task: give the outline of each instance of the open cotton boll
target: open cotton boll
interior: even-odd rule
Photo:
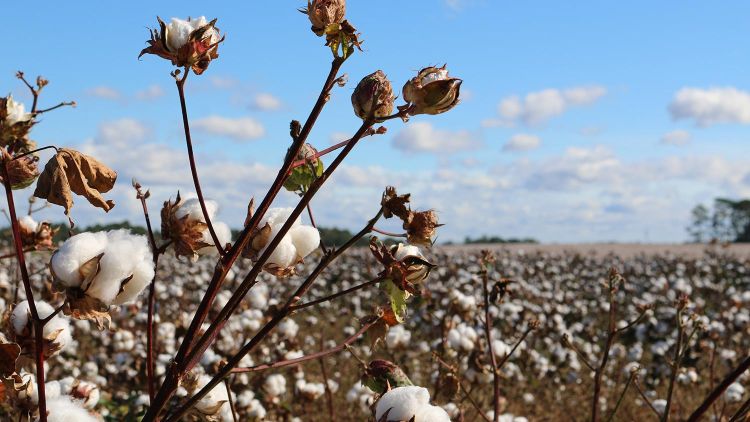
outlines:
[[[70,325],[68,319],[56,316],[46,323],[43,329],[43,336],[47,338],[58,332],[54,339],[54,343],[62,350],[72,343],[72,334]],[[45,317],[49,315],[48,313]]]
[[[421,412],[424,406],[429,406],[430,394],[426,388],[415,386],[396,387],[385,393],[378,401],[376,407],[376,420],[380,420],[388,412],[387,421],[409,421],[413,417]],[[418,419],[414,422],[433,422],[428,419],[422,420]]]
[[[295,246],[298,258],[302,259],[317,249],[320,244],[320,233],[315,227],[309,226],[304,226],[300,225],[292,228],[289,232],[292,242]]]
[[[135,267],[142,261],[151,259],[147,241],[145,236],[132,235],[125,229],[107,232],[108,242],[101,260],[99,272],[94,279],[86,292],[89,296],[96,298],[107,304],[111,304],[118,294],[122,284],[127,278],[134,274]]]
[[[415,415],[415,422],[452,422],[447,412],[442,408],[437,406],[429,405],[429,404],[421,407],[419,411]]]
[[[221,413],[221,409],[229,400],[226,388],[223,383],[219,383],[207,394],[202,399],[196,403],[194,407],[200,412],[207,415],[215,415]],[[205,375],[201,375],[198,384],[198,389],[202,389],[204,387],[211,381],[212,377]]]
[[[199,18],[187,20],[183,20],[178,18],[172,18],[170,22],[167,26],[167,37],[166,39],[168,48],[174,52],[187,43],[192,32],[208,24],[207,20],[204,16],[200,16]],[[219,41],[218,32],[213,28],[209,29],[204,37],[210,37],[210,41],[212,44]]]
[[[220,244],[223,248],[226,244],[231,242],[231,230],[226,223],[216,221],[211,221]],[[197,253],[204,256],[211,255],[217,255],[218,251],[215,246],[210,232],[207,228],[203,231],[202,241],[209,245],[198,250]]]
[[[205,223],[205,221],[199,199],[197,198],[189,198],[182,201],[175,213],[175,218],[181,219],[186,216],[191,220],[197,220]],[[219,208],[218,203],[213,200],[205,200],[206,209],[210,219],[213,219]]]
[[[282,268],[286,268],[295,264],[297,257],[297,251],[292,241],[291,236],[287,233],[281,240],[267,260],[267,263],[276,265]],[[274,239],[278,234],[282,226],[274,226],[269,239]],[[267,244],[260,252],[260,255],[264,254],[268,246]],[[271,241],[269,240],[269,245]]]
[[[29,323],[29,320],[31,316],[31,312],[28,299],[18,303],[14,308],[10,317],[10,321],[16,334],[22,334]],[[35,306],[39,317],[43,319],[54,313],[54,308],[46,302],[42,301],[35,301]],[[49,324],[56,319],[60,320],[62,319],[56,316],[45,327],[44,333],[47,334],[48,332],[46,329]]]
[[[422,253],[418,247],[413,245],[399,244],[393,257],[397,260],[401,260],[408,256],[414,256],[422,258],[424,257]]]
[[[26,215],[17,220],[20,226],[20,227],[27,231],[34,232],[37,230],[38,224],[33,218],[33,217],[29,215]]]
[[[149,259],[139,262],[136,266],[133,272],[133,276],[131,280],[123,286],[123,291],[118,294],[112,303],[115,305],[121,305],[135,300],[138,296],[149,284],[153,280],[155,272],[152,261]]]
[[[284,224],[289,218],[295,209],[290,207],[288,208],[272,208],[268,209],[260,223],[259,227],[263,227],[267,223],[272,227],[276,226],[280,226]],[[292,227],[298,227],[301,223],[301,219],[299,216],[292,225]]]
[[[50,263],[56,279],[68,287],[79,287],[83,279],[79,271],[80,266],[103,252],[108,242],[107,234],[103,232],[85,232],[73,236],[66,240],[63,244],[53,255]]]
[[[98,422],[98,419],[93,416],[85,410],[79,402],[73,400],[67,396],[61,396],[47,401],[47,422],[69,422],[73,421],[78,422]],[[39,421],[38,417],[36,420]]]

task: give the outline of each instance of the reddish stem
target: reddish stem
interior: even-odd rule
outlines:
[[[43,422],[47,421],[44,363],[45,358],[43,348],[43,329],[45,322],[39,316],[36,306],[29,276],[25,260],[24,253],[11,185],[7,165],[7,161],[3,160],[0,170],[2,171],[2,179],[7,201],[13,235],[14,245],[24,287],[32,318],[32,323],[34,330],[35,344],[36,381],[38,393],[39,413],[39,420]]]
[[[687,420],[689,422],[694,422],[698,421],[714,402],[720,398],[727,388],[739,378],[750,366],[750,356],[747,356],[740,364],[725,377],[722,381],[706,398],[701,404],[690,416]]]
[[[493,418],[494,422],[498,422],[500,415],[500,377],[497,360],[493,348],[491,331],[492,329],[492,320],[490,314],[490,301],[488,283],[489,274],[487,269],[483,267],[482,276],[482,280],[484,296],[485,318],[484,324],[486,340],[488,344],[488,350],[493,371]],[[482,266],[487,265],[483,263]]]
[[[192,144],[184,91],[184,86],[187,78],[190,72],[186,67],[184,76],[176,81],[181,107],[183,124],[187,148],[190,167],[194,185],[204,218],[213,242],[218,251],[220,256],[224,256],[224,249],[217,236],[209,216],[203,195],[195,162]]]

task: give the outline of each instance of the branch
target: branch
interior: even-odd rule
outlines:
[[[184,86],[187,78],[191,71],[186,67],[183,77],[176,79],[181,108],[183,124],[191,173],[198,200],[200,204],[203,216],[213,242],[221,258],[224,254],[224,245],[221,245],[209,216],[203,195],[197,170],[194,156],[186,105],[184,90]]]
[[[346,295],[350,293],[364,288],[382,281],[384,280],[380,277],[376,278],[366,282],[342,291],[332,294],[328,296],[297,305],[293,305],[290,310],[293,312],[326,302],[330,301],[342,296]]]
[[[488,275],[487,263],[482,262],[482,282],[484,298],[484,324],[486,340],[488,345],[488,350],[493,371],[493,416],[494,422],[498,422],[500,415],[500,377],[498,363],[495,355],[493,349],[491,330],[492,330],[492,320],[490,314],[490,303],[488,283],[489,273]]]
[[[690,416],[687,420],[689,422],[697,422],[701,417],[719,397],[723,394],[726,389],[750,367],[750,356],[747,356],[739,365],[726,376],[718,386],[713,390]]]
[[[230,374],[258,372],[270,369],[276,369],[299,364],[305,362],[318,359],[338,353],[346,349],[346,347],[353,343],[380,320],[377,319],[361,327],[359,331],[347,338],[345,341],[338,345],[328,349],[319,352],[293,359],[284,360],[268,364],[264,364],[243,368],[235,368],[230,370]]]
[[[195,403],[208,393],[216,385],[223,379],[230,374],[232,369],[236,367],[245,355],[252,351],[279,323],[291,313],[291,309],[310,288],[324,269],[340,255],[368,233],[383,214],[382,207],[377,214],[368,223],[363,229],[339,249],[334,250],[324,257],[315,269],[289,298],[284,306],[278,310],[269,322],[264,326],[227,362],[204,388],[191,398],[169,417],[165,421],[177,421]],[[211,336],[211,329],[214,328],[214,333],[218,333],[218,329],[222,327],[228,316],[222,318],[221,314],[231,314],[228,303],[203,336],[198,341],[194,350],[201,350],[190,362],[200,358],[203,351],[198,348],[202,340],[207,346],[215,336]],[[297,218],[293,213],[282,228],[280,232],[283,237],[284,230]],[[242,283],[235,295],[242,290],[249,279],[252,285],[255,277],[250,278],[252,271]],[[270,245],[266,251],[267,255],[276,245]],[[301,204],[294,210],[301,212]],[[239,297],[244,297],[245,292]],[[233,296],[228,302],[232,302]]]

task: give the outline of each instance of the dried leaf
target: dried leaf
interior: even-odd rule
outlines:
[[[15,343],[4,343],[0,345],[0,374],[4,378],[10,377],[15,371],[16,361],[20,355],[21,351],[21,347]]]
[[[103,209],[108,212],[116,204],[111,200],[105,200],[101,194],[110,191],[113,187],[117,177],[116,172],[92,157],[71,149],[61,148],[48,162],[39,178],[34,196],[64,207],[67,216],[73,204],[72,193],[83,196],[93,205]]]

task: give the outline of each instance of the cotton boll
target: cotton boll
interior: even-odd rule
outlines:
[[[283,395],[286,391],[286,379],[283,375],[279,374],[273,374],[268,376],[264,382],[263,387],[266,393],[271,397],[277,397]]]
[[[135,300],[138,296],[153,279],[155,274],[153,264],[150,258],[138,263],[134,270],[132,279],[123,287],[123,291],[118,294],[113,302],[116,305],[121,305]]]
[[[47,409],[48,413],[47,418],[47,422],[69,422],[73,421],[78,422],[98,422],[97,418],[96,418],[87,412],[78,401],[74,401],[70,397],[62,396],[57,398],[47,401]]]
[[[415,415],[415,422],[452,422],[447,412],[443,408],[436,406],[428,405],[424,405]]]
[[[736,403],[741,401],[745,393],[744,387],[740,383],[736,382],[730,385],[725,392],[724,396],[727,401],[731,403]]]
[[[51,268],[58,280],[68,287],[78,287],[84,279],[79,272],[80,266],[103,252],[106,246],[108,241],[106,233],[102,232],[85,232],[73,236],[66,240],[60,248],[53,255],[51,261]]]
[[[36,231],[38,227],[38,223],[34,220],[32,216],[28,215],[26,215],[18,219],[19,226],[25,230],[32,232]]]
[[[429,405],[430,396],[428,390],[422,387],[414,386],[406,386],[392,389],[384,394],[377,403],[376,408],[376,420],[380,420],[388,410],[388,421],[407,421],[422,411],[422,408]],[[418,419],[414,422],[426,422],[431,421],[428,419],[421,421]]]
[[[414,256],[422,258],[424,257],[422,253],[418,247],[413,245],[398,244],[396,251],[394,254],[394,258],[397,260],[401,260],[408,256]]]
[[[284,224],[289,218],[295,209],[290,207],[288,208],[272,208],[268,209],[260,223],[258,227],[263,227],[267,223],[272,227],[276,226],[280,226]],[[301,224],[301,219],[298,217],[291,226],[296,227]]]
[[[177,52],[180,48],[188,42],[190,34],[194,31],[208,24],[208,22],[204,16],[195,19],[185,20],[177,18],[172,18],[170,22],[167,26],[166,35],[166,40],[168,48],[173,52]],[[203,38],[210,38],[211,44],[218,42],[219,40],[218,32],[213,28],[209,28]]]
[[[86,294],[99,300],[106,304],[111,304],[119,292],[123,282],[133,274],[135,268],[141,261],[146,260],[150,261],[150,253],[146,237],[131,234],[128,230],[123,229],[107,232],[108,242],[101,260],[99,272],[92,282]],[[133,286],[128,296],[132,295]],[[141,287],[146,285],[141,283]]]
[[[298,332],[299,328],[298,324],[292,319],[287,318],[282,321],[278,326],[278,330],[280,334],[289,339],[295,338]]]
[[[187,199],[181,202],[178,208],[175,212],[175,217],[178,219],[183,219],[186,215],[189,220],[194,220],[206,223],[200,203],[199,199],[196,197]],[[217,202],[212,200],[205,200],[206,212],[211,220],[217,212],[219,207]]]
[[[69,345],[73,342],[72,335],[72,331],[68,319],[63,318],[56,316],[45,324],[43,331],[43,335],[46,339],[56,335],[53,342],[60,350],[64,350]],[[52,313],[51,311],[44,316],[41,316],[45,314],[40,313],[40,317],[44,318]]]
[[[223,383],[219,383],[207,394],[199,401],[194,406],[197,410],[203,414],[210,415],[216,415],[220,413],[222,408],[229,400],[226,388]],[[201,375],[198,383],[199,389],[203,388],[213,379],[207,375]]]
[[[272,264],[282,268],[286,268],[293,265],[296,261],[297,257],[297,251],[292,241],[291,237],[288,234],[283,237],[270,256],[267,261],[268,264]],[[272,231],[270,239],[273,239],[279,232],[280,226],[276,226]],[[261,256],[265,251],[266,247],[260,252]]]
[[[295,246],[298,258],[302,259],[317,249],[320,244],[320,233],[315,227],[309,226],[301,226],[301,225],[291,229],[289,232],[292,242]]]
[[[43,336],[54,344],[57,349],[61,350],[68,346],[72,341],[71,327],[68,320],[57,315],[46,323],[43,329]],[[16,335],[23,336],[33,336],[33,330],[30,319],[31,313],[28,301],[21,301],[13,310],[10,317],[10,322]],[[43,319],[53,314],[55,310],[51,305],[46,302],[40,301],[34,301],[39,317]]]

